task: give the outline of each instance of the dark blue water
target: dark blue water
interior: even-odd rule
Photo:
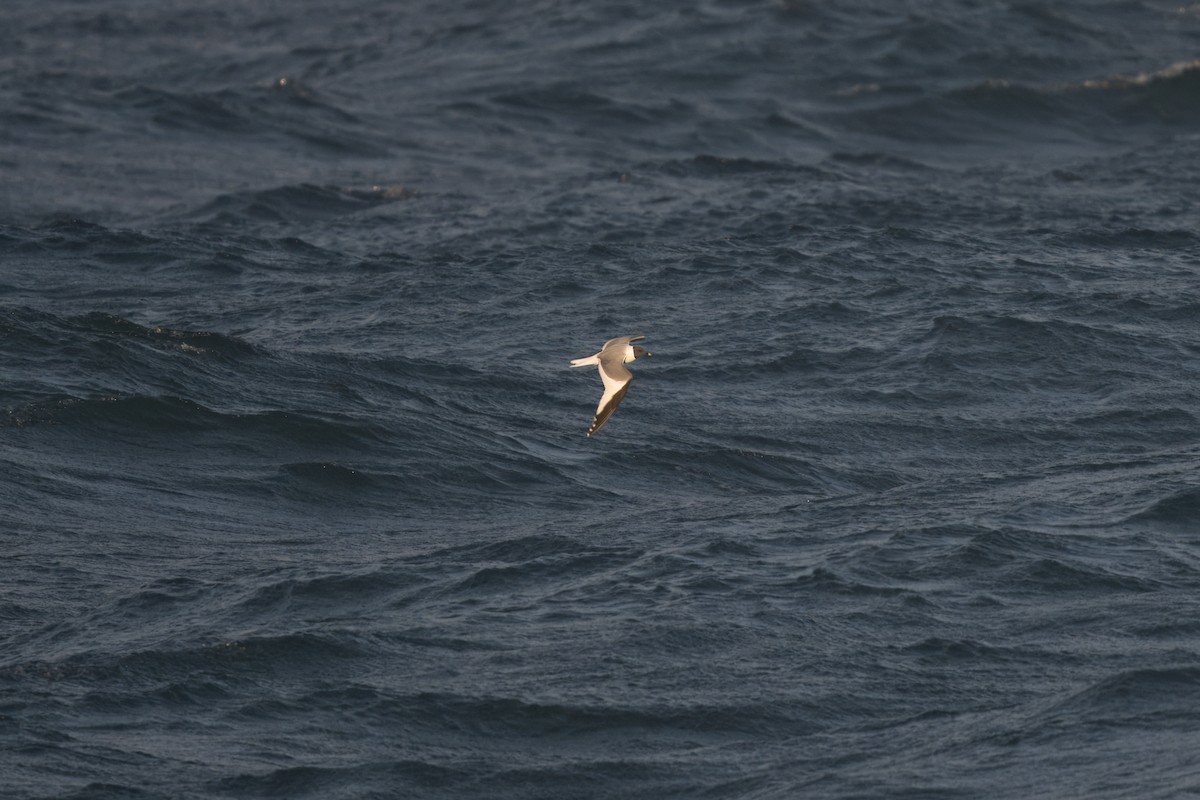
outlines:
[[[549,2],[275,3],[7,0],[0,12],[0,790],[4,798],[1179,798],[1200,792],[1200,7],[1170,2]],[[650,349],[621,408],[593,440],[584,436],[602,389],[597,372],[567,367],[608,338],[645,333]]]

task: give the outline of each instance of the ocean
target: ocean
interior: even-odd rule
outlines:
[[[1188,798],[1200,792],[1200,5],[1137,0],[1051,2],[727,0],[498,2],[6,0],[0,25],[0,798],[375,798]],[[568,365],[623,335],[647,336],[627,398],[601,431],[585,436],[603,388],[597,371]]]

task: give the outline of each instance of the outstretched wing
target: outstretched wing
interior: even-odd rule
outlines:
[[[623,346],[635,341],[642,340],[646,338],[644,335],[632,335],[630,336],[618,337],[607,341],[600,350],[603,351],[615,345],[618,346]]]
[[[633,378],[632,374],[624,365],[620,355],[613,357],[601,358],[599,368],[600,375],[604,383],[605,389],[598,405],[595,417],[587,433],[589,437],[595,433],[604,425],[623,399]]]
[[[614,391],[605,393],[602,398],[595,417],[587,432],[587,436],[591,437],[606,423],[625,396],[631,383],[631,379]]]

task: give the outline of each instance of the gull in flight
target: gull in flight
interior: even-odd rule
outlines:
[[[598,353],[588,357],[570,360],[571,367],[580,367],[598,365],[599,373],[605,388],[592,423],[587,432],[587,436],[591,437],[604,425],[623,399],[633,378],[632,373],[624,366],[640,357],[654,355],[641,347],[631,343],[645,339],[642,335],[617,337],[606,342]]]

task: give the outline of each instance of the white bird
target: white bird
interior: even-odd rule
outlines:
[[[634,375],[624,366],[642,356],[652,356],[652,353],[639,346],[631,345],[632,342],[646,339],[641,335],[614,338],[606,342],[598,353],[589,357],[571,360],[571,367],[598,365],[600,376],[604,384],[605,390],[598,405],[595,417],[587,432],[587,436],[592,436],[605,424],[625,395]]]

